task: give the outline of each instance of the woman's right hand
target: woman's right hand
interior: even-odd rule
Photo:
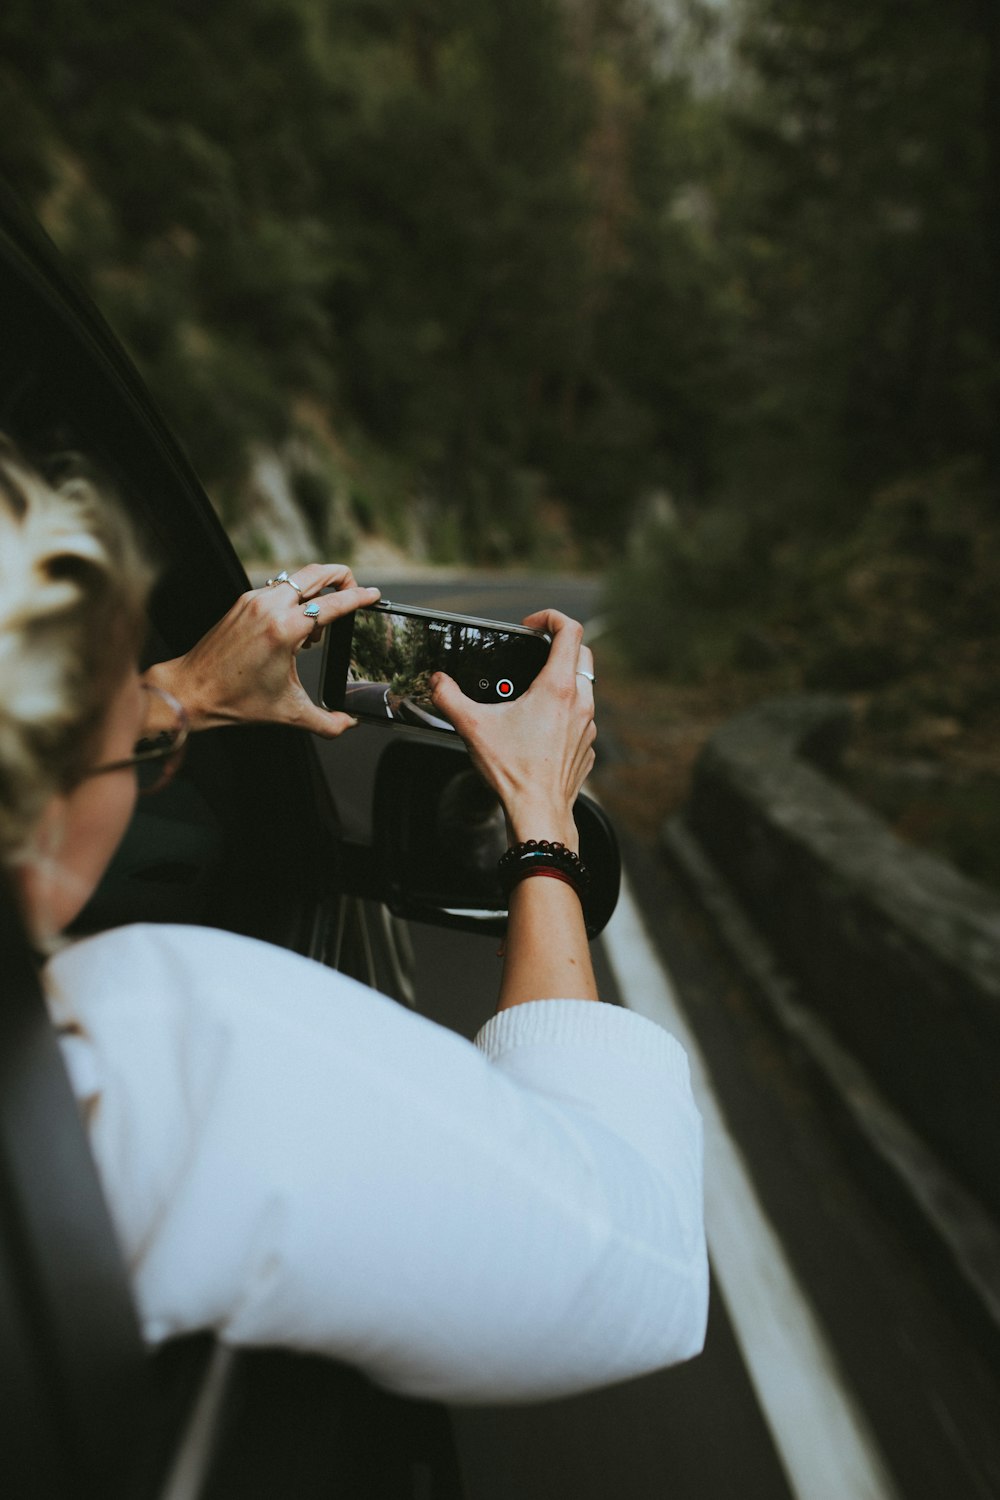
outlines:
[[[583,630],[579,623],[556,611],[547,609],[527,617],[523,623],[530,628],[547,631],[553,638],[547,663],[526,693],[513,702],[483,705],[466,698],[452,678],[440,672],[432,679],[432,700],[466,742],[476,767],[498,795],[505,809],[511,841],[546,838],[560,841],[573,850],[578,850],[578,836],[571,809],[594,763],[595,720],[592,682],[580,672],[593,672],[593,654],[582,644]]]

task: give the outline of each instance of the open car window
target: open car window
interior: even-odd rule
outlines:
[[[33,455],[76,450],[107,473],[158,565],[159,577],[151,598],[146,660],[169,658],[188,649],[225,611],[248,583],[231,545],[187,460],[152,403],[131,363],[44,236],[5,191],[0,192],[0,428]],[[311,944],[318,902],[337,887],[336,817],[308,738],[280,728],[258,727],[193,735],[182,773],[162,796],[144,800],[120,855],[82,923],[89,931],[137,917],[220,925],[305,951]]]

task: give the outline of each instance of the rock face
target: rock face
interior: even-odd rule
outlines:
[[[1000,1213],[1000,909],[996,896],[935,858],[900,841],[883,822],[824,774],[849,734],[850,711],[836,698],[807,697],[766,702],[730,721],[710,740],[697,766],[687,818],[690,827],[802,986],[803,996],[874,1076],[888,1098],[994,1213]]]
[[[330,450],[303,436],[292,437],[277,447],[257,446],[248,456],[247,474],[239,496],[237,520],[230,518],[228,529],[240,556],[249,567],[277,565],[294,567],[313,560],[352,561],[360,538],[359,524],[352,510],[351,480],[343,462]]]
[[[268,561],[281,560],[288,567],[318,557],[321,550],[292,492],[287,460],[274,449],[260,449],[254,456],[242,501],[240,520],[232,528],[234,544],[242,558],[258,558]]]

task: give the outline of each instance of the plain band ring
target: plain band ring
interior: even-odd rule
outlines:
[[[320,605],[316,602],[311,603],[303,606],[303,612],[309,619],[314,621],[318,618],[320,611]],[[284,580],[289,582],[292,580]]]
[[[577,669],[576,674],[577,675],[585,678],[592,684],[596,683],[596,675],[583,669]]]

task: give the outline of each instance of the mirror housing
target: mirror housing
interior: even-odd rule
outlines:
[[[499,800],[475,770],[463,745],[399,738],[382,753],[376,778],[373,809],[374,849],[380,897],[398,917],[500,936],[506,931],[507,905],[496,864],[507,845],[505,823]],[[592,940],[604,929],[616,906],[620,887],[621,861],[617,838],[609,819],[597,803],[582,793],[573,809],[580,836],[580,858],[592,876],[585,909],[588,935]]]

